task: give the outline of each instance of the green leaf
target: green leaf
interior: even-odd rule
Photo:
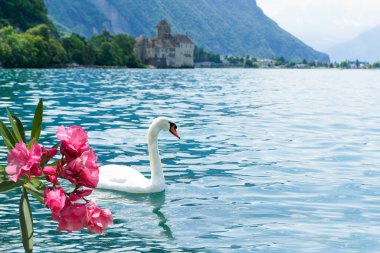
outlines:
[[[6,172],[5,171],[5,167],[1,166],[0,167],[0,183],[5,182],[3,181],[7,181],[9,180]]]
[[[27,188],[27,191],[35,197],[39,202],[43,204],[45,203],[44,201],[44,197],[43,192],[41,195],[40,193],[30,189],[31,188]]]
[[[9,150],[13,149],[15,145],[16,142],[13,136],[5,124],[1,121],[0,122],[0,132],[3,138],[5,144]]]
[[[31,139],[32,141],[34,138],[34,142],[37,143],[39,139],[42,127],[42,123],[43,107],[43,102],[41,98],[36,109],[32,126]]]
[[[13,115],[12,116],[15,121],[16,121],[16,125],[18,129],[22,139],[24,143],[26,143],[26,139],[25,132],[23,125],[21,121],[17,116]]]
[[[36,178],[29,182],[28,183],[25,187],[27,188],[28,192],[32,194],[35,198],[43,204],[44,204],[44,196],[45,184],[38,179]]]
[[[19,210],[19,219],[20,225],[21,239],[26,253],[33,252],[33,226],[32,215],[28,198],[27,191],[25,187],[22,188],[22,193],[20,201]]]
[[[40,189],[44,190],[45,188],[45,184],[43,182],[36,178],[33,178],[33,180],[28,182],[28,184],[32,185],[35,188],[40,190]]]
[[[13,118],[9,110],[7,108],[6,111],[9,119],[9,121],[11,124],[14,135],[15,138],[18,143],[23,141],[21,135],[17,126],[14,119]]]
[[[2,193],[13,190],[23,185],[24,184],[23,180],[20,180],[16,182],[10,181],[0,181],[0,193]]]
[[[35,177],[32,181],[28,182],[28,189],[29,187],[31,191],[32,190],[38,193],[43,195],[45,188],[45,184],[38,179],[36,178]]]

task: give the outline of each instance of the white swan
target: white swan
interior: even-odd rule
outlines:
[[[160,192],[165,189],[165,180],[159,155],[157,141],[158,135],[161,130],[169,131],[178,138],[180,138],[177,132],[177,126],[165,117],[160,117],[153,120],[148,132],[148,147],[151,173],[151,177],[149,180],[136,170],[128,166],[116,165],[105,165],[100,168],[98,188],[116,190],[131,193],[149,193]]]

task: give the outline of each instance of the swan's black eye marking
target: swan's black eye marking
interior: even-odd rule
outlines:
[[[170,128],[174,127],[174,129],[177,129],[177,127],[175,123],[169,122],[170,126]]]

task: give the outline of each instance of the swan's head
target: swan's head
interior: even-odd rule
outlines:
[[[153,122],[153,124],[160,128],[160,129],[164,131],[168,131],[178,138],[179,140],[180,138],[180,137],[177,131],[177,125],[174,123],[169,119],[165,117],[157,117]]]

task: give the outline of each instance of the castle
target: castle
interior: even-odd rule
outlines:
[[[178,35],[172,36],[170,27],[167,21],[163,20],[156,26],[157,32],[156,38],[145,38],[142,35],[136,39],[136,43],[134,49],[136,56],[140,59],[143,64],[150,65],[160,68],[194,68],[194,45],[187,35]]]

